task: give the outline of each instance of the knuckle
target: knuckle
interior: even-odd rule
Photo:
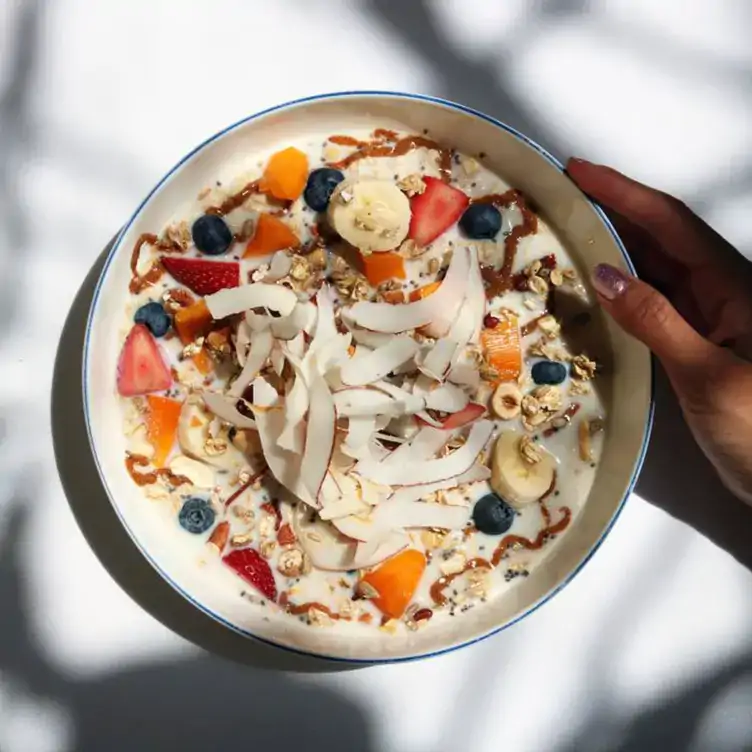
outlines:
[[[672,310],[670,304],[663,296],[656,292],[647,290],[635,301],[632,311],[632,318],[641,328],[659,330],[667,328],[671,318]]]

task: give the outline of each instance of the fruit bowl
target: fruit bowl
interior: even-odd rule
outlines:
[[[211,185],[253,154],[316,133],[342,133],[372,128],[421,134],[430,130],[431,139],[463,153],[480,155],[483,165],[519,191],[566,249],[583,279],[592,265],[603,261],[632,270],[630,262],[607,217],[577,189],[554,158],[523,135],[492,118],[457,104],[423,96],[380,92],[351,92],[317,96],[281,105],[252,116],[211,137],[181,160],[154,188],[125,225],[107,259],[96,288],[87,325],[84,354],[83,399],[90,442],[98,472],[115,511],[135,546],[171,586],[198,609],[234,632],[290,650],[350,662],[389,662],[429,656],[467,645],[506,628],[537,608],[565,585],[590,558],[611,528],[634,484],[646,447],[653,413],[650,353],[591,308],[607,353],[603,364],[606,377],[598,392],[609,418],[599,461],[586,502],[566,532],[540,563],[509,591],[454,619],[435,620],[429,628],[397,633],[387,630],[315,629],[272,609],[251,609],[232,582],[209,577],[175,531],[167,531],[156,520],[153,502],[135,485],[123,461],[127,446],[121,431],[121,408],[115,383],[123,323],[124,295],[132,279],[131,250],[141,236],[165,225],[180,207],[190,204],[202,186]],[[477,203],[453,217],[467,236],[481,239],[500,230],[499,217]],[[211,255],[231,242],[225,226],[207,215],[194,226],[194,242]],[[131,334],[144,340],[137,347],[148,355],[148,333],[168,327],[158,311],[143,307]],[[564,378],[561,364],[543,361],[535,367],[535,384],[553,383]],[[183,506],[181,524],[203,529],[207,509],[193,500]],[[341,235],[362,233],[363,227],[341,208],[334,220]],[[309,184],[308,206],[325,201],[335,186]],[[426,177],[431,193],[447,193],[438,179]],[[434,238],[434,216],[419,230]],[[138,385],[138,363],[129,374],[130,386]],[[406,471],[396,469],[390,476],[405,484]],[[236,551],[226,558],[240,559],[248,567],[248,555]],[[414,223],[420,196],[412,202]],[[452,199],[441,196],[435,201],[446,206]],[[373,187],[360,182],[360,189],[374,191]],[[476,525],[487,524],[476,514]],[[491,512],[484,519],[495,525]],[[159,375],[169,384],[168,372]]]

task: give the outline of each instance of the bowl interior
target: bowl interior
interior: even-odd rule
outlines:
[[[563,174],[560,167],[535,145],[490,119],[449,103],[409,96],[378,94],[351,94],[313,99],[280,107],[237,124],[199,147],[162,180],[131,219],[109,257],[92,304],[84,363],[84,399],[93,451],[105,488],[128,533],[157,571],[189,600],[228,627],[286,647],[336,658],[368,661],[406,658],[433,653],[475,640],[510,623],[536,607],[571,577],[594,550],[612,523],[632,485],[646,443],[651,411],[651,363],[647,350],[604,318],[600,322],[611,342],[610,380],[604,397],[609,413],[609,426],[598,471],[589,500],[571,528],[527,579],[501,598],[464,614],[462,618],[442,621],[427,629],[403,637],[354,631],[346,640],[340,631],[315,629],[249,607],[229,581],[225,587],[195,563],[195,556],[181,545],[180,532],[158,519],[154,503],[147,500],[127,475],[123,461],[125,446],[115,385],[115,370],[123,321],[123,302],[129,278],[129,253],[141,232],[156,232],[183,206],[190,203],[202,187],[249,168],[258,152],[314,132],[342,133],[354,128],[396,127],[417,133],[428,127],[432,138],[466,153],[485,152],[484,162],[510,184],[522,190],[563,242],[581,271],[602,260],[623,267],[628,264],[613,233],[598,211]]]

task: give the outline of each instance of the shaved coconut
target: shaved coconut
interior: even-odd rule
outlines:
[[[463,409],[469,403],[469,397],[464,391],[455,385],[447,383],[429,392],[426,398],[426,404],[427,408],[449,413],[453,413]]]
[[[386,465],[395,465],[400,466],[412,462],[419,462],[433,458],[452,436],[446,432],[428,427],[423,427],[409,443],[403,444],[393,451],[381,464]],[[359,464],[355,469],[360,472]]]
[[[419,349],[419,345],[411,337],[393,337],[390,342],[363,356],[351,358],[341,369],[340,376],[343,383],[352,386],[366,385],[382,379],[399,366],[413,358]]]
[[[284,427],[284,416],[282,410],[262,409],[260,405],[254,405],[254,410],[263,452],[269,470],[276,480],[296,497],[311,506],[317,508],[318,504],[315,498],[307,489],[301,481],[301,464],[299,456],[286,450],[279,446],[278,438]],[[254,385],[254,399],[257,389]]]
[[[391,334],[386,334],[378,332],[373,332],[369,330],[353,327],[351,331],[354,341],[358,343],[374,349],[387,345],[393,338]]]
[[[316,316],[316,307],[311,303],[307,301],[298,303],[292,311],[289,316],[276,318],[272,318],[270,325],[273,335],[280,339],[287,340],[291,340],[301,332],[312,326]]]
[[[237,359],[240,366],[243,367],[246,361],[247,354],[250,347],[252,331],[247,321],[244,320],[239,323],[236,334],[235,345],[235,350]]]
[[[484,465],[476,463],[464,473],[456,477],[430,484],[403,487],[395,491],[388,501],[393,502],[416,501],[425,498],[431,494],[441,490],[446,490],[469,484],[488,480],[491,474],[489,468]]]
[[[424,399],[385,381],[373,382],[372,387],[385,392],[394,398],[396,402],[402,405],[401,414],[413,414],[420,411],[425,407],[425,403]]]
[[[332,519],[332,524],[342,533],[347,536],[356,540],[365,542],[377,540],[382,541],[387,538],[391,528],[384,524],[385,521],[377,519],[376,510],[372,513],[360,516],[352,515]],[[369,513],[371,508],[368,508]]]
[[[257,426],[255,421],[239,412],[236,407],[238,397],[231,397],[213,392],[206,391],[201,393],[201,396],[209,410],[215,415],[224,421],[239,428],[248,428],[255,429]]]
[[[477,250],[474,246],[469,249],[470,269],[466,299],[466,306],[464,314],[472,321],[472,330],[469,339],[471,343],[476,344],[480,341],[480,334],[483,328],[483,319],[485,314],[486,304],[485,288],[478,261]]]
[[[438,290],[431,295],[417,302],[398,305],[385,303],[359,302],[352,306],[349,312],[350,319],[360,327],[379,332],[398,333],[409,331],[432,323],[443,332],[449,329],[463,299],[468,282],[469,256],[466,248],[459,248],[454,252],[445,277]]]
[[[391,419],[385,427],[384,427],[390,435],[396,436],[405,439],[409,440],[415,437],[419,430],[419,427],[414,417],[410,415],[406,415],[398,418]]]
[[[335,405],[328,387],[322,376],[313,368],[311,372],[309,387],[309,407],[305,446],[300,471],[303,484],[308,490],[314,499],[318,497],[321,486],[332,456],[335,437],[336,416]]]
[[[375,430],[375,420],[373,416],[351,416],[348,421],[348,430],[346,438],[340,447],[341,451],[350,457],[357,459],[362,455],[364,456],[367,446],[373,435]]]
[[[356,482],[359,488],[360,499],[370,506],[375,506],[391,495],[391,488],[387,486],[380,486],[370,481],[365,480],[358,475],[354,473],[351,476]]]
[[[305,444],[305,432],[302,423],[309,406],[309,392],[301,365],[295,360],[290,360],[297,375],[293,386],[285,399],[285,421],[283,430],[278,439],[279,444],[282,448],[297,454],[302,454]]]
[[[292,265],[292,258],[284,251],[278,251],[272,256],[269,271],[263,280],[268,282],[277,281],[288,275]]]
[[[300,545],[309,557],[313,565],[323,570],[332,571],[346,571],[352,569],[356,550],[356,542],[341,535],[336,530],[330,523],[322,521],[317,518],[310,519],[306,508],[298,505],[293,513],[292,526]]]
[[[240,397],[248,386],[256,377],[265,364],[271,353],[274,341],[271,331],[266,330],[256,333],[253,339],[250,352],[247,357],[246,362],[241,372],[228,391],[228,395],[236,397]]]
[[[371,507],[361,500],[354,496],[345,497],[341,496],[335,500],[324,503],[319,513],[321,519],[327,521],[332,521],[336,528],[335,520],[347,517],[353,515],[358,515],[367,513]]]
[[[320,498],[322,505],[329,503],[338,501],[342,496],[340,488],[334,479],[331,473],[327,472],[321,485]]]
[[[279,407],[279,396],[276,390],[266,379],[259,377],[253,381],[253,404],[255,407],[266,408]]]
[[[358,462],[357,472],[365,478],[384,485],[405,486],[432,483],[461,475],[471,467],[488,441],[494,429],[493,422],[481,419],[473,424],[466,443],[447,456],[441,458],[397,464],[385,462],[378,463],[367,460]]]
[[[218,319],[257,308],[263,308],[276,311],[282,316],[289,316],[296,304],[298,299],[294,292],[285,287],[278,285],[258,283],[220,290],[205,297],[206,304],[213,318]]]
[[[285,353],[286,357],[290,356],[302,359],[305,354],[305,338],[302,332],[297,335],[297,336],[282,345],[282,348]]]
[[[186,477],[195,486],[199,488],[208,489],[212,488],[215,484],[215,474],[214,470],[204,463],[188,457],[180,455],[171,460],[169,464],[169,469],[176,475],[180,475]]]
[[[245,323],[253,334],[269,329],[273,319],[269,314],[263,313],[256,313],[252,311],[247,311],[245,315]]]
[[[420,371],[424,374],[437,381],[443,381],[445,378],[458,346],[456,342],[448,338],[444,338],[438,340],[433,346],[417,363]]]
[[[278,342],[275,342],[270,355],[270,361],[273,371],[277,376],[281,376],[283,371],[286,360],[285,356]]]
[[[387,394],[375,389],[355,387],[336,392],[333,396],[337,414],[341,417],[373,416],[386,414],[393,415],[403,415],[405,405]]]
[[[316,355],[316,359],[319,371],[323,375],[327,374],[330,370],[341,364],[349,362],[349,356],[348,351],[351,341],[351,333],[336,333],[333,338],[323,343],[318,349]]]
[[[327,342],[335,338],[338,333],[335,320],[334,307],[328,285],[323,285],[316,294],[316,305],[317,313],[316,322],[313,330],[314,334],[309,349],[310,354],[314,354]]]
[[[380,542],[358,543],[354,557],[351,562],[351,569],[362,569],[375,566],[392,557],[409,546],[411,541],[409,535],[403,531],[392,531],[387,538]]]
[[[475,389],[480,385],[480,375],[477,366],[470,363],[463,363],[459,362],[452,366],[447,376],[447,380],[453,383]]]

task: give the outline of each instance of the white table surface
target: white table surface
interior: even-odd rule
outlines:
[[[131,592],[141,591],[149,570],[118,540],[91,472],[76,399],[81,330],[87,292],[84,280],[108,241],[159,177],[199,140],[257,109],[310,93],[355,88],[403,89],[435,94],[478,107],[519,128],[561,156],[573,153],[604,161],[680,195],[746,252],[752,245],[752,4],[743,0],[569,0],[537,2],[518,0],[142,0],[7,0],[0,4],[0,749],[6,752],[256,749],[378,752],[676,750],[727,752],[752,748],[752,576],[736,558],[752,562],[752,516],[726,498],[688,438],[664,389],[660,391],[656,433],[642,480],[611,535],[585,570],[550,603],[513,628],[472,648],[420,663],[336,672],[243,649],[244,666],[206,652],[164,625],[226,655],[240,648],[160,591],[139,595],[151,614],[134,603],[103,565]],[[55,440],[70,506],[56,469],[49,414],[54,381]],[[77,295],[54,376],[55,357],[64,324]],[[96,541],[96,556],[81,531]]]

